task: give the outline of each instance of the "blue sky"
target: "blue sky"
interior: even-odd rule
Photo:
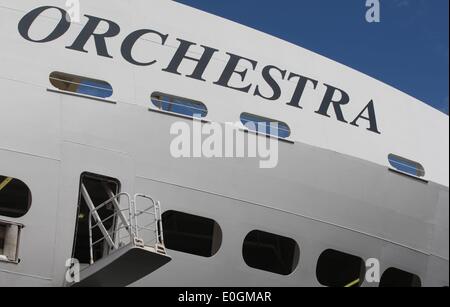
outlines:
[[[381,23],[367,23],[365,19],[366,9],[366,0],[179,0],[177,1],[243,24],[286,40],[330,58],[358,70],[395,87],[423,101],[447,114],[449,109],[449,0],[381,0]]]

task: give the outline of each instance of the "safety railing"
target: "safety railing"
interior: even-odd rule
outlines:
[[[136,194],[133,199],[134,209],[134,231],[136,234],[136,236],[143,239],[143,244],[147,246],[153,246],[157,247],[164,246],[164,242],[162,228],[161,207],[160,202],[155,200],[149,196],[142,194]],[[140,205],[143,203],[150,203],[150,206],[144,206],[144,209],[140,209]],[[139,199],[144,201],[138,202]]]
[[[90,255],[90,263],[93,264],[95,260],[94,257],[94,248],[101,243],[106,242],[109,248],[105,253],[108,253],[113,250],[116,250],[123,246],[132,242],[132,238],[136,236],[129,222],[132,212],[130,202],[131,198],[128,193],[121,193],[112,197],[93,209],[91,208],[89,216],[89,233]],[[112,214],[102,219],[100,216],[99,211],[109,205],[113,206]],[[93,242],[93,233],[95,229],[100,230],[101,234],[100,238]],[[126,198],[128,205],[121,209],[119,205],[120,198],[124,197]],[[110,221],[112,222],[113,227],[109,230],[105,227],[105,223]],[[127,220],[125,212],[128,212],[128,218]]]
[[[127,193],[121,193],[114,195],[110,190],[106,190],[111,197],[95,208],[85,188],[83,186],[83,195],[90,209],[89,220],[89,231],[90,263],[91,265],[97,260],[94,255],[94,249],[102,243],[107,243],[107,249],[103,246],[102,258],[126,245],[131,244],[141,247],[152,247],[158,252],[165,253],[161,216],[161,207],[159,202],[154,200],[150,197],[143,194],[136,194],[133,198]],[[112,206],[112,213],[105,217],[101,217],[99,211],[108,206]],[[137,208],[137,202],[139,198],[151,203],[143,209]],[[101,234],[94,242],[94,232],[97,228]],[[105,227],[105,223],[111,223],[113,226],[108,229]]]

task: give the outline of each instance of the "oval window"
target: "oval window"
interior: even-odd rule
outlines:
[[[60,72],[52,72],[49,78],[52,85],[56,88],[62,91],[70,92],[100,98],[106,98],[111,97],[113,93],[113,89],[111,85],[104,81],[89,78]]]
[[[422,283],[420,277],[414,274],[395,268],[388,268],[383,274],[379,283],[379,287],[388,287],[392,288],[397,287],[405,288],[412,287],[421,287]]]
[[[247,113],[242,113],[240,119],[242,124],[248,129],[255,132],[273,136],[281,138],[286,138],[291,135],[291,131],[289,127],[286,123],[280,121],[274,120],[256,115]]]
[[[300,250],[298,244],[293,239],[266,232],[256,230],[249,233],[244,240],[242,253],[245,262],[249,267],[282,275],[288,275],[292,273],[298,265],[300,254]]]
[[[392,167],[401,172],[406,173],[410,175],[420,177],[424,177],[425,175],[425,170],[423,166],[419,163],[399,156],[392,154],[391,153],[388,157],[389,162]]]
[[[32,199],[31,192],[26,184],[20,180],[10,177],[0,175],[0,216],[5,216],[13,218],[18,218],[24,216],[29,210],[31,205]]]
[[[198,216],[176,211],[165,211],[162,216],[164,241],[165,245],[168,249],[205,257],[211,257],[217,253],[222,243],[222,232],[218,223],[211,219],[204,217]]]
[[[199,118],[204,118],[208,113],[207,107],[201,102],[179,97],[161,93],[152,93],[151,100],[154,106],[160,110],[177,114],[190,117]]]
[[[321,254],[317,263],[316,271],[316,275],[319,282],[321,284],[328,287],[360,287],[364,280],[365,272],[366,270],[365,263],[362,258],[335,250],[328,249]]]

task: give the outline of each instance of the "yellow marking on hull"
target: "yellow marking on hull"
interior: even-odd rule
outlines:
[[[349,288],[352,287],[360,282],[360,279],[358,279],[354,281],[345,286],[345,288]]]
[[[13,179],[14,178],[8,177],[6,179],[5,178],[1,184],[0,182],[0,191],[6,187]]]

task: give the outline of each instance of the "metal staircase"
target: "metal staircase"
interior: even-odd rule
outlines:
[[[72,285],[76,287],[104,286],[113,287],[126,286],[150,274],[171,260],[167,254],[164,245],[162,227],[160,202],[154,200],[149,196],[137,193],[133,198],[127,193],[114,194],[106,184],[103,187],[110,198],[96,207],[83,183],[80,192],[89,209],[89,241],[90,265],[80,272],[80,282]],[[113,213],[103,219],[99,211],[106,207]],[[103,251],[101,257],[93,253],[97,246],[103,246]],[[93,233],[97,230],[102,234],[95,242]],[[107,222],[113,225],[109,230],[105,225]]]

